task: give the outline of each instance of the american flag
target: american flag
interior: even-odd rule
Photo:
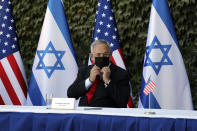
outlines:
[[[110,0],[98,0],[98,5],[96,13],[95,24],[93,37],[93,41],[96,40],[106,40],[110,45],[110,46],[112,53],[111,61],[116,65],[124,69],[126,69],[124,62],[122,53],[122,49],[120,47],[120,40],[117,27],[115,20],[114,13]],[[131,97],[129,98],[128,107],[133,107],[133,103]],[[132,97],[132,93],[130,93],[131,95]]]
[[[11,105],[22,105],[25,103],[27,95],[27,87],[25,74],[21,57],[20,55],[16,32],[14,22],[11,5],[11,2],[7,0],[1,0],[0,3],[0,104],[2,105],[6,104]]]
[[[156,86],[154,82],[152,81],[150,81],[146,86],[143,91],[145,95],[148,95]]]

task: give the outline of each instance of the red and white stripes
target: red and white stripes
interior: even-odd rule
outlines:
[[[0,60],[0,104],[12,105],[24,105],[27,97],[27,85],[26,78],[25,74],[21,57],[19,51],[15,53]]]
[[[150,81],[146,86],[143,91],[145,95],[148,95],[156,86],[154,82],[152,81]]]
[[[113,51],[112,55],[111,60],[114,64],[126,70],[125,64],[123,60],[124,60],[122,54],[122,49],[120,48],[118,49]]]

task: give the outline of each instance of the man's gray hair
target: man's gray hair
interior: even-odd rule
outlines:
[[[108,46],[109,50],[110,51],[111,51],[110,48],[110,46],[108,42],[104,40],[96,40],[91,44],[91,48],[90,46],[91,53],[93,53],[93,49],[95,45],[104,44]]]

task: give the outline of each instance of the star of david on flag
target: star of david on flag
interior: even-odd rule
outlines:
[[[75,56],[71,40],[68,26],[65,15],[64,10],[63,4],[61,0],[49,0],[41,33],[35,57],[34,62],[32,69],[32,73],[30,79],[28,92],[27,105],[46,105],[46,100],[45,96],[51,96],[56,97],[63,98],[67,97],[67,89],[73,82],[76,78],[78,70],[78,67],[75,58]]]
[[[65,69],[61,61],[62,58],[65,53],[65,51],[59,51],[55,50],[54,45],[53,47],[51,40],[45,50],[38,50],[37,53],[39,60],[39,62],[36,68],[37,69],[43,69],[48,77],[49,78],[51,77],[52,73],[56,70],[63,70]],[[52,58],[55,56],[54,60],[53,58],[54,61],[55,62],[51,62],[51,60],[48,66],[47,63],[45,63],[44,58],[46,59],[48,58],[45,58],[47,54],[50,55],[50,56],[47,57],[52,57]],[[54,56],[51,56],[51,55],[52,55]]]
[[[110,0],[98,0],[98,5],[96,13],[95,24],[94,28],[93,41],[96,40],[103,40],[107,41],[110,45],[110,50],[111,48],[112,54],[111,61],[116,65],[126,70],[125,64],[124,63],[122,50],[120,47],[120,40],[118,32],[117,27],[115,20],[114,13]],[[132,90],[130,87],[130,95],[131,97],[129,98],[128,107],[133,107],[132,94]],[[91,60],[89,58],[89,64],[91,64]]]
[[[168,0],[153,0],[150,17],[148,33],[147,37],[146,50],[144,60],[143,72],[142,77],[141,85],[139,102],[138,107],[141,108],[149,108],[149,98],[143,91],[147,89],[146,86],[149,82],[151,76],[151,81],[154,81],[159,88],[155,88],[150,94],[151,104],[151,108],[164,109],[193,109],[193,106],[191,97],[190,86],[189,82],[182,57],[172,21],[168,4]]]
[[[171,45],[161,45],[161,44],[157,37],[155,36],[151,44],[151,45],[146,47],[146,56],[144,64],[144,66],[151,66],[154,70],[157,75],[158,75],[160,70],[162,66],[167,65],[172,65],[172,63],[168,55],[168,53],[171,47]],[[159,61],[153,61],[154,58],[153,55],[160,56],[158,55],[163,55],[161,56],[161,60],[160,61],[160,57],[158,57],[159,59]],[[151,54],[151,53],[153,53],[152,57]],[[153,51],[156,50],[155,52]]]

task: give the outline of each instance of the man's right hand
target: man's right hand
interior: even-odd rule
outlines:
[[[96,80],[96,76],[99,75],[100,75],[100,68],[98,66],[94,65],[90,72],[90,74],[89,79],[91,83],[92,81],[92,83]]]

